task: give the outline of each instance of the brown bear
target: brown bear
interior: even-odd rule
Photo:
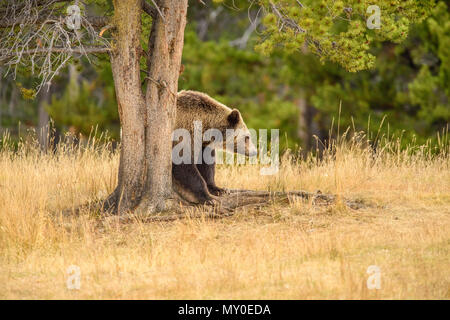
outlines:
[[[172,175],[174,190],[184,198],[194,203],[204,203],[213,201],[216,196],[223,194],[226,190],[215,185],[215,149],[222,149],[248,156],[254,156],[258,153],[251,139],[250,133],[238,110],[227,107],[204,93],[193,91],[180,91],[177,96],[177,113],[174,133],[182,131],[189,135],[188,139],[176,142],[177,138],[173,136],[173,154]],[[201,139],[197,145],[199,153],[195,154],[194,138],[196,129]],[[184,141],[184,146],[190,150],[183,149],[181,154],[175,145],[181,145]],[[180,162],[180,156],[184,156],[184,160]],[[200,122],[201,127],[197,128]]]

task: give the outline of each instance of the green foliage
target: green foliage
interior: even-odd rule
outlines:
[[[16,83],[16,84],[20,91],[22,96],[25,100],[33,100],[36,96],[36,90],[32,88],[31,89],[23,87],[23,85],[19,82]]]
[[[259,4],[265,8],[266,14],[263,20],[265,28],[263,35],[263,41],[255,48],[267,56],[279,47],[291,53],[303,49],[306,44],[310,51],[319,56],[322,62],[329,61],[337,63],[352,72],[373,68],[375,63],[375,57],[370,51],[373,43],[386,40],[398,43],[406,39],[410,25],[420,22],[426,18],[434,4],[434,0],[381,0],[375,1],[349,0],[345,1],[327,0],[307,0],[303,1],[281,0],[258,0]],[[372,13],[366,9],[371,5],[377,5],[381,11],[381,27],[377,29],[369,29],[366,24]]]
[[[98,77],[92,81],[85,80],[78,81],[78,73],[74,67],[71,67],[70,78],[66,88],[60,97],[53,96],[51,103],[46,108],[49,114],[59,129],[71,130],[86,136],[90,134],[97,127],[99,133],[108,129],[110,137],[117,139],[119,135],[119,127],[118,116],[111,71],[108,65],[104,64],[98,70]]]
[[[421,144],[450,122],[450,21],[448,1],[440,1],[430,10],[434,1],[300,1],[306,8],[298,7],[298,1],[271,1],[286,14],[308,32],[296,33],[290,28],[279,28],[279,19],[270,7],[270,1],[260,1],[266,10],[263,20],[264,27],[262,37],[254,33],[245,49],[230,46],[230,41],[241,37],[248,25],[247,0],[234,1],[242,10],[229,10],[227,2],[215,22],[209,22],[206,35],[200,38],[197,28],[198,17],[205,20],[216,7],[205,7],[194,1],[189,8],[190,17],[186,32],[183,60],[185,69],[180,78],[179,88],[203,91],[231,107],[239,108],[250,128],[280,128],[282,148],[306,144],[298,137],[299,121],[299,101],[304,98],[313,112],[310,117],[323,137],[327,137],[332,121],[340,117],[341,130],[354,125],[356,130],[366,130],[370,118],[370,131],[377,131],[384,118],[390,134],[406,132],[404,143],[416,138]],[[77,81],[69,80],[62,72],[51,88],[56,92],[48,109],[58,128],[64,130],[71,128],[86,135],[97,125],[100,130],[107,129],[116,139],[119,134],[118,118],[111,72],[107,57],[99,61],[94,58],[95,68],[84,61]],[[9,115],[7,100],[12,89],[8,87],[0,97],[1,124],[6,127],[16,125],[18,121],[28,120],[27,125],[37,125],[37,100],[27,101],[21,99],[14,111],[14,117]],[[382,27],[378,30],[370,30],[364,25],[368,15],[364,8],[371,4],[378,4],[381,8]],[[22,83],[21,88],[33,88],[35,81],[25,67],[19,70],[17,82]],[[142,43],[146,44],[152,20],[144,13]],[[33,93],[25,89],[21,94],[32,98]],[[328,40],[337,47],[326,51]],[[109,0],[103,3],[108,9],[111,5]],[[145,57],[140,61],[145,70]],[[325,2],[330,8],[320,7]],[[347,72],[361,70],[356,74]],[[255,44],[259,50],[253,51]]]
[[[337,124],[341,102],[340,124],[342,129],[355,126],[355,130],[365,130],[369,127],[375,133],[385,118],[383,132],[401,135],[403,130],[407,131],[404,142],[416,139],[422,142],[433,136],[450,122],[448,62],[449,58],[448,6],[440,0],[428,19],[412,28],[408,38],[401,44],[394,44],[390,42],[374,43],[371,52],[378,57],[373,69],[350,74],[336,63],[318,60],[315,53],[304,49],[302,54],[290,54],[283,48],[274,48],[269,58],[262,53],[230,47],[226,37],[219,41],[201,42],[193,31],[187,31],[183,62],[186,68],[180,79],[180,87],[204,91],[232,106],[239,107],[251,128],[281,128],[281,136],[287,135],[289,147],[306,143],[297,136],[299,116],[297,100],[303,97],[315,111],[312,120],[318,127],[323,137],[327,137],[333,118]],[[429,74],[425,74],[421,69],[428,70]]]
[[[387,116],[386,123],[389,123],[391,132],[406,130],[411,137],[416,134],[418,140],[423,142],[450,123],[450,111],[449,90],[450,86],[449,69],[449,59],[450,55],[448,51],[450,40],[449,8],[444,1],[440,1],[428,19],[412,28],[408,39],[400,45],[385,44],[377,46],[374,51],[378,58],[374,69],[356,74],[349,74],[329,64],[321,68],[308,57],[304,63],[292,62],[293,74],[315,75],[310,79],[296,79],[290,78],[289,82],[295,82],[307,89],[308,98],[321,115],[338,118],[338,105],[342,102],[341,122],[343,126],[352,126],[354,121],[358,128],[364,128],[369,117],[376,130],[383,118]]]
[[[413,104],[420,106],[419,116],[430,124],[437,123],[443,125],[450,120],[450,103],[449,99],[450,93],[450,18],[449,7],[444,2],[440,2],[438,6],[434,9],[432,15],[426,22],[425,26],[417,32],[423,44],[412,49],[411,53],[417,64],[422,64],[417,76],[409,85],[410,99]]]

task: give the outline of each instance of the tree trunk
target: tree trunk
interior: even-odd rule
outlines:
[[[317,123],[315,122],[314,117],[316,115],[317,111],[313,106],[309,104],[306,98],[305,91],[301,89],[300,96],[297,101],[298,111],[299,113],[297,134],[301,141],[303,148],[303,154],[305,155],[312,150],[315,145],[315,136],[322,141],[323,137]],[[317,151],[321,151],[322,147],[320,144]]]
[[[114,21],[116,28],[114,50],[111,54],[111,63],[120,120],[122,131],[120,159],[117,188],[108,200],[114,211],[121,213],[131,210],[137,205],[142,194],[146,171],[145,164],[145,102],[141,87],[139,59],[142,51],[140,43],[141,31],[141,0],[114,0]]]
[[[146,156],[148,163],[145,192],[140,208],[145,211],[159,211],[166,209],[166,201],[172,194],[172,145],[171,138],[176,116],[176,96],[178,89],[178,81],[184,41],[184,31],[186,23],[187,5],[187,0],[161,0],[156,2],[162,13],[163,17],[159,14],[153,21],[149,42],[147,89],[145,98],[147,107]]]
[[[307,111],[307,102],[305,97],[304,90],[301,89],[300,98],[298,98],[297,103],[299,116],[298,121],[298,128],[297,132],[298,136],[300,139],[304,149],[306,152],[309,151],[310,147],[310,138],[309,121]]]
[[[45,152],[48,150],[49,142],[49,115],[45,108],[50,101],[51,93],[51,87],[44,87],[41,94],[41,98],[39,102],[38,111],[38,137],[39,143],[41,150]]]
[[[156,2],[164,18],[159,15],[153,20],[149,44],[147,89],[145,96],[141,88],[140,68],[139,61],[143,52],[140,44],[141,34],[141,0],[115,0],[114,4],[116,33],[115,37],[114,50],[111,55],[111,62],[122,132],[121,149],[117,188],[106,202],[106,206],[121,214],[137,208],[141,211],[150,212],[163,210],[167,199],[172,195],[171,176],[171,135],[176,113],[176,96],[186,20],[187,0],[161,0]]]

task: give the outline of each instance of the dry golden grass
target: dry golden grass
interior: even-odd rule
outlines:
[[[106,195],[115,187],[118,157],[95,145],[83,150],[59,150],[56,155],[43,155],[29,145],[22,145],[14,154],[7,145],[0,153],[0,298],[65,299],[123,299],[206,299],[263,299],[423,299],[450,298],[450,161],[448,144],[441,143],[441,152],[432,156],[430,147],[399,149],[395,142],[385,143],[376,157],[357,140],[339,144],[319,162],[311,157],[307,161],[291,162],[286,157],[279,174],[274,176],[259,176],[258,166],[221,167],[217,173],[218,184],[233,188],[243,188],[263,190],[303,190],[337,194],[350,199],[362,199],[368,206],[359,210],[350,209],[338,203],[330,207],[321,207],[299,200],[287,205],[273,204],[261,210],[241,210],[231,217],[220,220],[188,219],[163,223],[144,223],[137,219],[132,223],[101,223],[102,219],[87,211],[63,224],[57,212]],[[68,265],[78,265],[81,270],[81,290],[69,290],[66,285]],[[374,264],[381,268],[381,290],[367,290],[367,267]]]

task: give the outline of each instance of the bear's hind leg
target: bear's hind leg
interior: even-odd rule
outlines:
[[[203,163],[203,162],[200,164],[196,164],[198,170],[205,181],[208,189],[211,194],[218,196],[222,194],[227,193],[227,190],[223,188],[218,187],[215,183],[215,149],[211,150],[211,155],[213,159],[214,160],[212,164]],[[205,147],[203,150],[204,152],[204,149],[209,147]]]
[[[214,200],[214,197],[209,191],[206,183],[195,164],[181,164],[177,165],[173,164],[172,167],[173,187],[181,196],[194,203],[206,203]]]

